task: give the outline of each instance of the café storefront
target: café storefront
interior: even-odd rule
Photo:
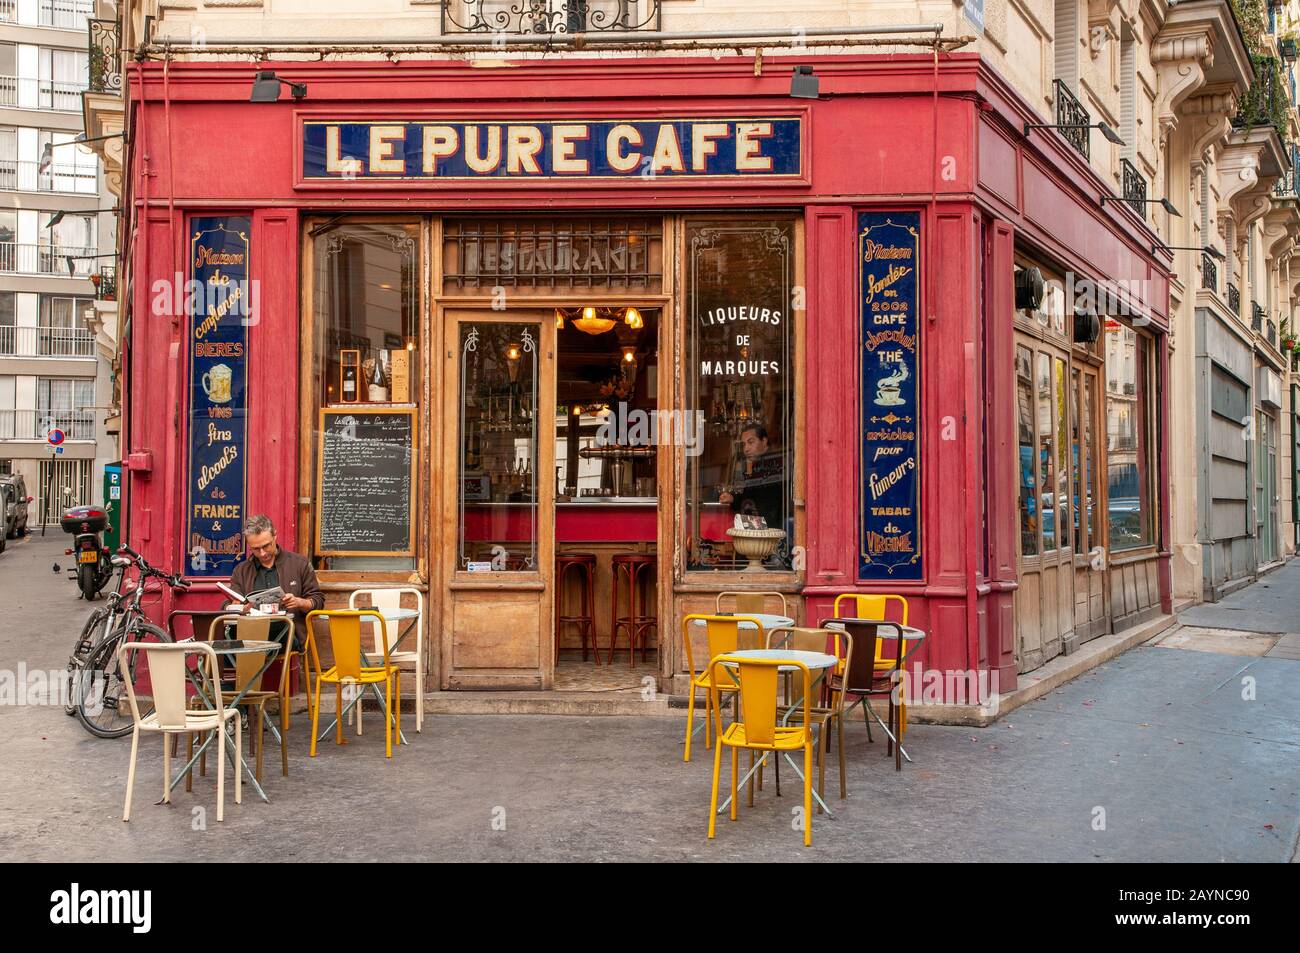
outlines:
[[[1075,206],[1049,230],[1042,203],[1076,191],[1077,167],[1054,168],[1012,132],[1028,110],[975,55],[943,56],[938,97],[927,57],[818,57],[822,99],[789,98],[790,62],[739,58],[526,62],[507,72],[449,62],[275,63],[278,74],[308,86],[301,102],[247,103],[251,69],[239,63],[133,65],[131,316],[127,346],[130,537],[155,564],[182,567],[197,585],[177,605],[206,608],[241,553],[240,522],[255,512],[272,517],[282,542],[311,556],[332,606],[360,588],[407,585],[422,593],[428,690],[560,690],[610,686],[608,672],[682,694],[686,674],[679,619],[736,590],[781,593],[791,615],[815,625],[841,591],[902,593],[928,637],[919,660],[927,668],[995,673],[1002,691],[1015,686],[1023,510],[1018,494],[1015,274],[1026,247],[1092,274],[1159,279],[1142,309],[1152,375],[1162,366],[1167,277],[1124,212]],[[592,626],[564,625],[582,593],[567,563],[593,556]],[[617,566],[632,567],[641,606],[624,626],[614,622],[613,581]],[[1162,438],[1160,388],[1144,391],[1152,441]],[[1153,474],[1147,518],[1159,541],[1163,492]],[[736,537],[758,526],[768,543],[755,551]],[[1159,567],[1151,597],[1168,601],[1167,570]],[[1020,164],[1038,169],[1038,191],[1023,188]]]

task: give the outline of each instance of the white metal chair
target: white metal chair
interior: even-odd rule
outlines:
[[[414,665],[416,692],[416,731],[422,732],[424,679],[425,671],[423,634],[423,594],[419,589],[412,587],[386,587],[356,590],[350,595],[349,608],[354,609],[373,606],[383,615],[396,641],[396,634],[404,629],[411,620],[391,620],[388,614],[391,610],[401,608],[402,596],[408,595],[414,598],[418,615],[414,620],[415,628],[414,634],[415,650],[403,650],[390,653],[389,660],[395,667],[407,663]],[[373,654],[383,656],[384,646],[378,625],[363,620],[363,625],[373,633]],[[358,735],[362,734],[361,717],[361,702],[352,708],[356,718]]]
[[[119,648],[118,664],[127,673],[124,678],[134,724],[123,821],[129,822],[140,731],[162,732],[164,741],[163,802],[170,803],[171,773],[171,747],[168,735],[216,731],[218,751],[217,789],[218,793],[217,820],[222,822],[224,812],[225,722],[234,719],[235,757],[235,803],[242,803],[242,770],[239,711],[224,708],[219,677],[211,681],[214,709],[187,710],[187,655],[203,655],[205,664],[200,669],[212,672],[218,671],[216,652],[206,643],[146,643],[126,642]],[[151,692],[155,708],[149,715],[141,718],[127,656],[130,651],[143,651],[147,660]]]

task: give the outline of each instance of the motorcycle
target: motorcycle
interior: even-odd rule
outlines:
[[[74,536],[73,548],[65,550],[65,554],[75,556],[75,568],[68,571],[71,578],[75,577],[82,595],[87,600],[95,600],[113,574],[112,554],[102,543],[100,535],[108,529],[108,517],[104,508],[93,506],[78,506],[67,509],[59,521],[63,531]]]

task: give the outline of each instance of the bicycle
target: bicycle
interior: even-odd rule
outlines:
[[[75,715],[88,732],[100,738],[119,738],[129,733],[133,726],[125,689],[127,678],[135,684],[141,653],[132,653],[125,665],[119,657],[119,648],[123,642],[173,642],[170,633],[149,621],[142,608],[142,600],[146,593],[161,591],[147,588],[149,579],[157,579],[174,589],[187,590],[190,584],[176,575],[170,575],[151,567],[143,557],[124,545],[118,551],[127,554],[138,573],[129,595],[116,592],[110,597],[98,639],[88,649],[73,690]],[[115,561],[124,579],[126,569]],[[152,712],[151,706],[142,716]]]
[[[80,684],[81,673],[90,654],[116,627],[125,610],[123,588],[127,569],[134,564],[129,558],[115,554],[111,559],[113,567],[117,570],[117,579],[108,594],[106,604],[96,609],[88,618],[74,644],[67,667],[67,684],[72,687],[63,711],[70,717],[75,715],[77,704],[76,689]]]

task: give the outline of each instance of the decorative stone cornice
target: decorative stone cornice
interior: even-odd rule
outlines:
[[[1201,27],[1167,36],[1163,31],[1151,49],[1151,62],[1156,67],[1158,95],[1154,104],[1162,148],[1177,124],[1180,106],[1193,93],[1206,83],[1206,71],[1213,63],[1213,33],[1207,28]]]
[[[1231,131],[1231,122],[1237,111],[1237,96],[1235,90],[1219,87],[1201,93],[1186,100],[1182,110],[1182,123],[1189,137],[1189,154],[1192,177],[1200,176],[1209,160],[1208,151],[1222,141]]]
[[[1271,191],[1285,163],[1279,139],[1272,127],[1265,126],[1232,131],[1219,161],[1219,190],[1221,203],[1230,208],[1237,226],[1237,238],[1239,243],[1244,241],[1247,228],[1272,208]]]
[[[1294,196],[1283,199],[1274,199],[1271,203],[1271,207],[1264,217],[1263,232],[1264,247],[1269,258],[1275,260],[1277,267],[1282,268],[1291,257],[1297,237],[1300,237],[1300,209]]]

